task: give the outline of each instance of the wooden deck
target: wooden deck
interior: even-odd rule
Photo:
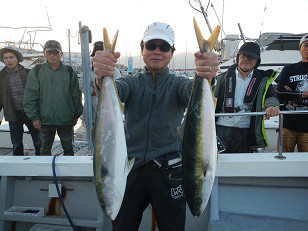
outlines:
[[[88,151],[87,142],[83,141],[76,141],[74,142],[73,143],[74,155],[76,156],[80,156],[91,155]],[[59,154],[59,155],[63,154],[64,151],[63,150],[60,141],[55,141],[52,148],[52,155],[54,155]],[[0,156],[8,156],[13,155],[13,151],[12,148],[0,148]],[[29,152],[30,155],[34,155],[35,151],[36,150],[30,149]]]

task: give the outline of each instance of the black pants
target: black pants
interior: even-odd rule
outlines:
[[[16,156],[24,156],[23,137],[24,132],[23,125],[25,124],[27,127],[32,138],[34,147],[35,147],[35,155],[40,155],[40,149],[42,145],[42,144],[39,132],[33,125],[33,123],[26,115],[23,111],[15,111],[16,116],[17,120],[14,122],[9,122],[10,133],[11,141],[13,145],[13,155]]]
[[[119,213],[113,224],[113,230],[137,231],[141,221],[143,212],[147,207],[151,203],[153,209],[157,220],[157,224],[160,231],[182,231],[185,227],[186,203],[183,190],[182,181],[182,166],[168,169],[160,168],[152,162],[138,169],[131,171],[127,179],[127,185],[122,205]]]
[[[249,149],[249,128],[244,128],[228,127],[224,126],[216,125],[216,131],[217,135],[220,139],[226,149],[223,153],[249,153],[253,152]]]
[[[51,151],[55,136],[56,131],[60,139],[62,147],[64,151],[64,155],[74,155],[72,143],[72,135],[73,137],[72,125],[42,125],[40,132],[43,142],[42,150],[41,151],[41,155],[51,155]]]

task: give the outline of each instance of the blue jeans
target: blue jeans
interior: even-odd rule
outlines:
[[[9,122],[10,133],[11,141],[13,145],[13,155],[16,156],[23,156],[24,154],[23,139],[24,128],[23,130],[23,124],[25,124],[28,128],[30,134],[31,134],[33,142],[35,149],[35,155],[40,155],[40,151],[42,144],[39,132],[36,128],[34,128],[32,121],[28,119],[24,112],[20,111],[15,111],[15,112],[17,119],[15,122]]]

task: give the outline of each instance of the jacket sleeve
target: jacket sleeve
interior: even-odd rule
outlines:
[[[28,77],[25,88],[24,97],[24,103],[23,101],[24,106],[24,110],[28,118],[33,121],[38,120],[40,120],[39,109],[40,88],[40,86],[39,81],[35,74],[35,68],[32,68],[28,76]]]
[[[220,89],[220,88],[222,85],[224,78],[224,74],[222,74],[218,75],[215,79],[216,79],[216,83],[213,88],[214,97],[217,98],[218,98],[219,93]]]
[[[289,87],[291,86],[288,86],[289,81],[288,80],[289,75],[288,66],[285,66],[282,70],[280,74],[277,78],[278,80],[279,78],[277,89],[278,96],[279,100],[283,101],[284,100],[289,101],[296,100],[301,98],[301,93],[297,93],[286,89],[285,86]]]
[[[81,92],[79,86],[79,84],[76,72],[74,70],[71,81],[71,86],[72,98],[74,106],[74,116],[75,118],[79,118],[82,114],[83,112],[83,108],[81,100]]]
[[[186,77],[177,77],[177,85],[178,95],[180,99],[183,104],[183,105],[188,106],[189,101],[191,93],[192,88],[193,80]]]
[[[265,97],[264,105],[264,109],[265,109],[271,106],[274,107],[278,107],[279,109],[280,105],[278,98],[274,89],[271,84],[270,86],[269,84],[269,87]]]

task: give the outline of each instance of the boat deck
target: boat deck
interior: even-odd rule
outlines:
[[[76,141],[74,142],[73,143],[74,155],[77,156],[82,156],[89,155],[87,144],[87,142],[83,141]],[[62,147],[60,141],[56,141],[53,143],[52,150],[52,155],[62,155],[63,153],[64,152]],[[13,149],[11,148],[0,148],[0,156],[13,156]],[[29,151],[29,155],[34,155],[35,151],[34,149],[30,149]]]

